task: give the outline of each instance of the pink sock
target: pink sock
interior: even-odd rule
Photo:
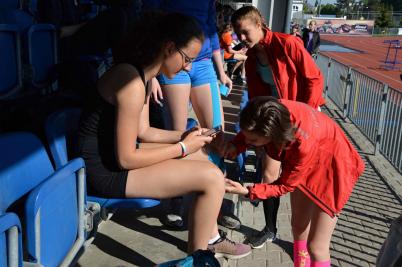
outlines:
[[[328,261],[319,261],[321,262],[313,261],[311,263],[311,267],[330,267],[330,260],[326,260]]]
[[[293,253],[294,267],[310,267],[310,257],[307,248],[307,241],[305,240],[295,240],[294,242],[293,249]]]

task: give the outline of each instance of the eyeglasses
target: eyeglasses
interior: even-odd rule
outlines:
[[[191,58],[185,53],[180,49],[178,48],[176,48],[177,50],[182,56],[184,60],[184,61],[183,67],[185,67],[192,63],[195,59],[196,58]]]

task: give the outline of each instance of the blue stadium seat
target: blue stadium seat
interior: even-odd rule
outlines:
[[[39,139],[31,133],[16,132],[0,135],[0,146],[1,150],[0,155],[0,186],[1,190],[0,199],[0,214],[4,213],[10,205],[32,190],[49,176],[54,171],[51,162],[45,149]]]
[[[18,27],[15,25],[4,25],[0,24],[0,90],[0,99],[3,99],[15,96],[22,87],[22,78],[20,46],[20,42],[18,34]]]
[[[56,75],[51,75],[55,73],[55,66],[57,63],[57,49],[56,30],[54,26],[49,24],[35,24],[30,27],[28,31],[28,61],[32,68],[32,85],[37,88],[52,87],[54,90],[57,86],[55,80]]]
[[[4,8],[0,8],[0,24],[13,24],[17,25],[20,32],[24,33],[28,30],[30,26],[34,24],[34,20],[32,16],[21,10],[17,9]]]
[[[195,119],[191,118],[188,118],[187,121],[186,129],[191,129],[197,126],[198,124],[198,123]]]
[[[6,213],[0,216],[0,266],[15,266],[22,267],[22,256],[21,233],[21,229],[20,222],[16,214],[12,213]]]
[[[53,157],[56,169],[58,169],[63,166],[68,162],[68,150],[73,149],[74,145],[71,146],[77,133],[79,119],[81,111],[78,109],[67,109],[51,114],[48,118],[46,124],[46,134],[52,156]],[[153,207],[160,204],[159,200],[152,199],[134,198],[115,199],[90,196],[88,196],[86,200],[99,203],[103,209],[107,209],[121,207],[140,208],[138,209]]]
[[[83,245],[85,240],[86,222],[84,215],[85,209],[85,165],[82,159],[78,158],[71,161],[61,168],[56,171],[41,184],[34,189],[29,195],[26,201],[25,209],[27,250],[31,261],[46,267],[69,266]],[[31,170],[33,177],[35,174],[35,170]]]

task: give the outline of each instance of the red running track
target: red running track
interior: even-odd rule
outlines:
[[[322,54],[326,55],[367,75],[377,80],[387,84],[393,88],[402,91],[402,83],[400,77],[402,73],[402,64],[396,65],[395,70],[387,70],[383,68],[384,62],[388,47],[388,44],[384,43],[384,40],[394,40],[399,39],[402,45],[402,37],[391,36],[385,37],[375,37],[331,35],[321,35],[321,40],[329,41],[351,49],[359,51],[363,53],[328,52],[322,52]],[[397,60],[402,62],[402,48],[398,52]]]

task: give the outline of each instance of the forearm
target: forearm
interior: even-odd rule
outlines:
[[[64,26],[60,28],[60,38],[68,37],[76,33],[85,23],[80,23],[82,24],[78,24],[69,26]]]
[[[181,137],[183,133],[182,131],[178,131],[164,130],[152,127],[148,127],[144,132],[140,133],[138,137],[141,141],[141,142],[150,143],[164,143],[169,144],[176,143],[181,140]]]
[[[181,144],[177,143],[173,144],[151,148],[139,148],[134,151],[129,157],[123,159],[119,159],[120,166],[124,169],[131,170],[145,167],[159,163],[166,160],[177,158],[182,156],[182,149]]]
[[[231,46],[227,47],[227,51],[232,54],[242,54],[244,53],[240,50],[235,50],[231,47],[229,47]]]
[[[250,187],[248,187],[248,192],[249,190],[248,196],[251,200],[262,199],[267,199],[273,197],[279,197],[289,192],[290,192],[294,191],[294,187],[283,185],[273,185],[265,184],[261,183],[263,184],[256,184]]]

